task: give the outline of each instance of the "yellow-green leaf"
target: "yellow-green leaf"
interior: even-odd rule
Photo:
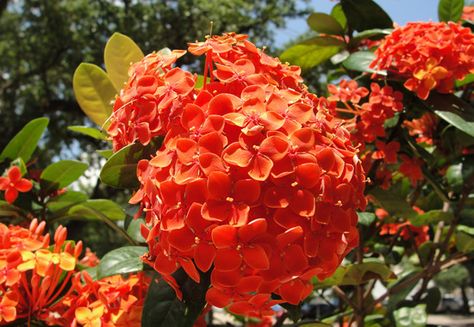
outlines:
[[[112,83],[106,73],[99,67],[95,65],[87,63],[81,63],[76,70],[73,77],[73,87],[76,98],[81,108],[88,117],[95,123],[100,126],[104,124],[112,112],[112,102],[116,94],[116,91]]]
[[[120,33],[114,33],[107,43],[104,52],[104,60],[107,73],[116,89],[118,91],[122,88],[124,84],[128,79],[128,71],[130,64],[140,61],[145,56],[141,50],[132,39]]]

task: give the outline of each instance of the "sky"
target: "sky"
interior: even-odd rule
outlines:
[[[390,16],[393,20],[395,22],[402,25],[412,21],[426,21],[430,20],[437,21],[437,12],[438,0],[375,0]],[[288,20],[286,28],[282,29],[277,32],[276,42],[276,46],[282,46],[290,40],[295,38],[307,30],[307,26],[305,18]],[[311,6],[315,12],[320,12],[329,13],[333,6],[338,2],[329,0],[311,0]]]

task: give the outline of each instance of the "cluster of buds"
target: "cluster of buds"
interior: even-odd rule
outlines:
[[[196,76],[171,65],[183,52],[153,53],[131,67],[129,81],[116,103],[110,128],[115,150],[136,140],[146,145],[155,134],[164,136],[163,144],[152,159],[139,161],[137,172],[141,186],[129,202],[140,204],[146,218],[142,231],[150,249],[144,259],[160,273],[180,293],[172,274],[181,267],[196,283],[200,281],[202,273],[211,270],[211,284],[206,295],[208,303],[242,315],[259,317],[272,314],[271,306],[280,302],[298,303],[312,292],[311,278],[315,276],[322,279],[331,275],[345,256],[358,242],[356,208],[363,209],[366,203],[364,195],[365,175],[349,134],[333,116],[330,102],[309,93],[301,78],[299,68],[282,63],[248,41],[246,36],[231,33],[221,36],[209,37],[206,41],[189,44],[189,53],[206,56],[202,90],[195,87]],[[276,294],[281,300],[275,300],[272,294]],[[146,101],[146,106],[136,105]]]
[[[419,98],[424,99],[428,97],[431,90],[436,90],[441,93],[452,93],[454,88],[454,81],[463,79],[468,73],[474,73],[474,35],[468,27],[464,28],[460,24],[452,23],[419,22],[415,23],[409,23],[405,26],[396,28],[392,33],[385,38],[380,46],[376,51],[376,59],[372,62],[371,67],[379,69],[386,69],[391,74],[399,76],[405,80],[404,84],[406,88],[416,93]]]

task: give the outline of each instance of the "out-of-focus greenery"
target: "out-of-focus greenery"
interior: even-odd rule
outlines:
[[[115,32],[121,32],[131,37],[146,54],[164,47],[184,49],[187,42],[203,39],[210,31],[210,22],[213,21],[213,32],[235,31],[241,33],[248,33],[256,44],[271,46],[275,28],[284,26],[286,18],[306,15],[306,10],[296,7],[305,5],[307,1],[285,0],[234,0],[230,1],[210,0],[150,0],[146,1],[78,0],[23,0],[15,1],[1,0],[0,6],[0,115],[2,122],[2,137],[0,141],[1,149],[20,127],[33,118],[43,116],[51,118],[48,136],[45,141],[42,161],[48,162],[50,158],[59,154],[63,157],[80,155],[79,148],[88,154],[96,149],[99,141],[90,140],[68,131],[66,127],[72,125],[84,125],[85,119],[74,98],[72,91],[72,78],[74,70],[80,62],[102,63],[104,46],[108,38]],[[179,62],[188,65],[194,64],[189,56]]]

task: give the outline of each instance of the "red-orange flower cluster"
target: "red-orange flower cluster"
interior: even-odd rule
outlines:
[[[271,297],[272,292],[279,295],[283,301],[296,304],[312,292],[310,280],[314,275],[323,278],[331,275],[344,257],[358,242],[356,209],[365,207],[364,189],[365,177],[348,132],[332,117],[329,102],[308,92],[302,81],[299,68],[287,65],[267,55],[247,40],[245,36],[231,33],[209,38],[204,42],[190,44],[189,51],[196,55],[205,54],[204,87],[200,90],[195,88],[193,75],[161,63],[151,71],[147,70],[149,57],[134,65],[130,80],[116,105],[112,125],[121,127],[112,129],[116,148],[137,140],[146,145],[150,137],[140,137],[141,125],[153,126],[151,135],[166,133],[162,147],[151,160],[140,160],[137,171],[141,187],[131,199],[131,203],[141,203],[147,224],[142,231],[149,246],[149,254],[144,258],[176,288],[172,274],[181,267],[195,281],[200,282],[200,272],[211,271],[211,285],[206,297],[209,304],[227,308],[233,313],[251,316],[272,315],[271,306],[279,302]],[[148,116],[140,116],[136,108],[137,98],[123,99],[125,94],[138,94],[153,102]],[[140,92],[136,71],[146,71],[157,86]],[[128,108],[126,121],[120,118],[122,108]],[[174,89],[172,85],[186,86]]]
[[[17,226],[7,226],[0,223],[0,294],[2,298],[0,302],[0,325],[19,319],[31,320],[32,318],[43,320],[44,315],[48,315],[48,309],[59,297],[70,280],[75,269],[77,259],[82,249],[82,245],[79,241],[76,245],[70,242],[66,242],[66,229],[60,225],[56,231],[54,237],[54,244],[50,245],[50,239],[49,234],[43,235],[45,223],[39,223],[35,218],[28,229]]]
[[[385,38],[381,45],[376,51],[376,59],[372,62],[371,66],[378,69],[385,69],[394,74],[406,79],[405,87],[414,92],[422,99],[426,99],[433,88],[441,93],[452,93],[454,86],[454,81],[462,79],[468,74],[474,72],[474,36],[470,29],[455,23],[416,22],[418,23],[409,23],[405,26],[397,28]]]
[[[85,271],[75,275],[72,281],[72,287],[68,294],[59,302],[49,309],[49,315],[47,321],[50,325],[95,327],[96,326],[121,327],[136,327],[141,326],[141,322],[143,303],[150,280],[144,273],[132,274],[125,278],[119,275],[108,277],[98,280],[93,280],[88,273]]]
[[[388,235],[395,236],[399,236],[402,240],[406,241],[413,240],[416,247],[418,247],[425,242],[429,241],[429,225],[416,226],[412,225],[408,219],[405,223],[383,223],[380,230],[379,235],[383,236]],[[387,211],[383,209],[379,208],[376,212],[377,217],[382,220],[389,215]],[[416,207],[412,207],[419,214],[423,214],[424,211]]]

